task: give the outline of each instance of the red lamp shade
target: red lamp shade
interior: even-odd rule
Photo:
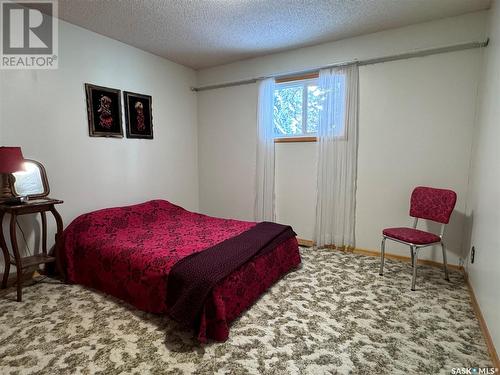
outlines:
[[[13,173],[19,171],[24,170],[24,163],[23,165],[24,160],[21,149],[20,147],[0,147],[0,173]]]

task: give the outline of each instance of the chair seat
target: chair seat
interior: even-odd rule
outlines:
[[[441,241],[440,237],[432,233],[416,229],[405,227],[397,227],[395,228],[387,228],[383,230],[383,234],[388,237],[396,239],[402,241],[418,245],[422,245],[434,243]]]

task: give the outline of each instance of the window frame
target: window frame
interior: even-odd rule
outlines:
[[[319,82],[319,72],[314,72],[305,74],[282,77],[276,79],[275,82],[277,86],[283,86],[289,83],[293,86],[293,83],[302,82]],[[288,135],[274,136],[274,142],[277,143],[308,142],[317,142],[317,133],[307,133],[300,135]],[[347,141],[348,135],[348,129],[344,120],[344,127],[341,135],[335,136],[335,139],[339,141]],[[302,129],[307,128],[307,122],[303,122]],[[347,97],[345,97],[345,105],[347,105]],[[305,105],[306,111],[307,109],[307,101]],[[346,116],[347,112],[343,115]],[[303,90],[303,96],[305,91]],[[303,110],[304,108],[304,102],[303,104]],[[344,109],[347,111],[347,108]],[[303,115],[304,117],[304,110]]]
[[[308,110],[308,87],[314,85],[318,86],[319,77],[317,75],[312,77],[293,79],[285,79],[281,81],[277,81],[275,90],[292,87],[302,87],[302,118],[301,125],[302,133],[295,135],[275,135],[274,139],[276,143],[293,142],[313,142],[317,140],[317,132],[307,132]]]

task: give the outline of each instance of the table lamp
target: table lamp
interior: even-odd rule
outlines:
[[[14,181],[14,176],[12,176],[12,173],[24,170],[24,160],[21,149],[20,147],[0,147],[0,203],[13,199],[12,188]]]

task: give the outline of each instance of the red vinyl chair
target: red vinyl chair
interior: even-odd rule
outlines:
[[[379,275],[383,275],[385,249],[385,242],[387,239],[401,243],[409,246],[410,248],[413,273],[411,291],[415,290],[418,255],[419,249],[430,246],[440,244],[442,249],[445,278],[449,282],[445,246],[442,239],[445,227],[448,223],[456,202],[457,196],[454,191],[446,189],[440,189],[428,187],[416,187],[412,193],[410,203],[410,216],[414,218],[413,228],[403,227],[389,228],[383,229],[383,237],[381,245],[381,261]],[[440,235],[416,229],[419,219],[423,219],[441,223]]]

